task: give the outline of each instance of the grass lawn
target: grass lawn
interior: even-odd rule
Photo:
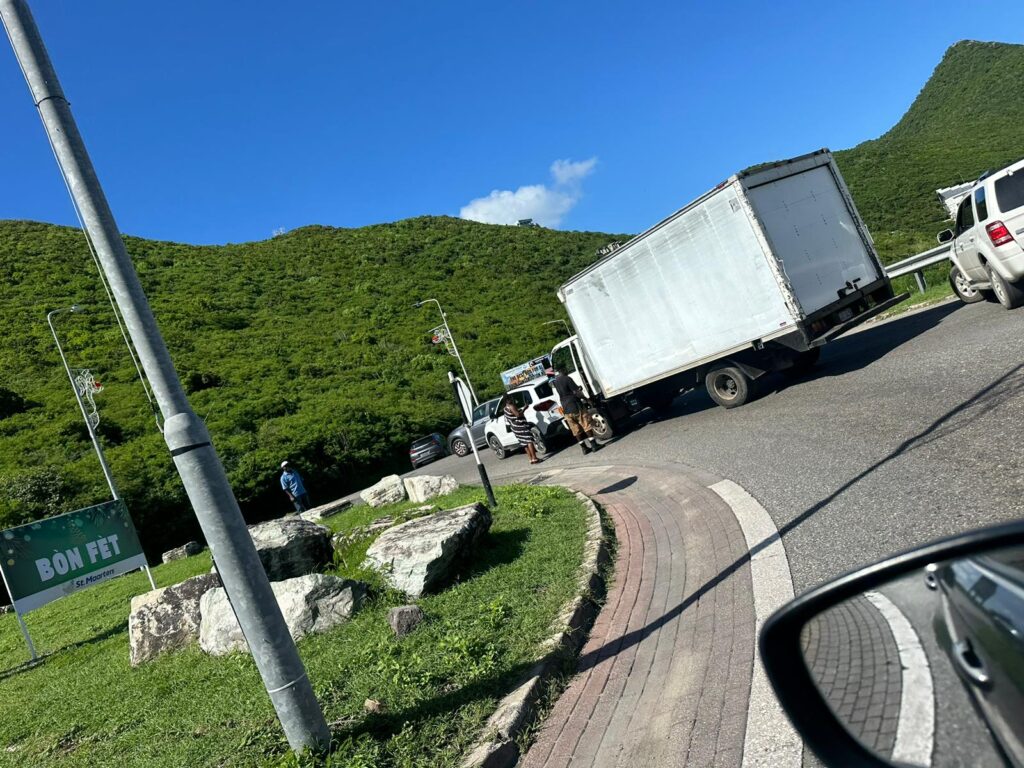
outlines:
[[[557,488],[510,486],[496,489],[499,504],[490,533],[478,553],[447,590],[419,601],[427,619],[414,633],[397,641],[386,623],[387,608],[407,602],[359,567],[369,541],[355,542],[338,555],[331,573],[370,580],[376,587],[372,601],[346,625],[299,642],[299,649],[336,738],[328,766],[455,766],[511,683],[538,655],[538,643],[546,637],[561,606],[575,592],[586,529],[583,506],[568,492]],[[132,670],[128,663],[127,621],[130,597],[147,589],[144,575],[136,573],[52,603],[26,616],[42,662],[32,667],[22,666],[28,655],[13,614],[0,616],[0,765],[82,767],[306,765],[313,762],[290,754],[249,654],[210,658],[194,646]],[[158,585],[166,586],[210,569],[209,555],[205,554],[153,568]],[[400,514],[415,505],[405,504],[376,509],[357,507],[326,521],[336,532],[351,529],[386,514]],[[434,502],[445,509],[484,499],[481,489],[467,487]],[[367,715],[363,705],[368,698],[382,702],[382,711]]]

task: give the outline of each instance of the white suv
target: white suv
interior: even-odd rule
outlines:
[[[955,229],[942,231],[938,237],[940,243],[952,241],[950,282],[958,297],[967,304],[980,301],[989,290],[1005,308],[1010,309],[1024,304],[1024,159],[1001,170],[981,177],[960,202],[955,219]]]
[[[549,441],[556,436],[567,431],[564,421],[558,395],[547,379],[539,379],[522,386],[511,389],[502,396],[484,430],[486,442],[500,459],[505,458],[510,452],[519,448],[520,444],[507,423],[503,411],[507,398],[512,398],[532,428],[536,452],[541,458],[549,452]]]

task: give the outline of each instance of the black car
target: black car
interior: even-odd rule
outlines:
[[[445,457],[448,453],[443,437],[436,432],[413,441],[409,450],[410,461],[414,469],[431,462]]]

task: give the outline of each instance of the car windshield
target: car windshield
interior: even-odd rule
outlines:
[[[1003,212],[1009,212],[1024,206],[1024,170],[1003,177],[995,181],[994,186],[999,209]]]

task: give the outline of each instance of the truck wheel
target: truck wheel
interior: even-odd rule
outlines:
[[[748,376],[740,369],[734,366],[720,366],[709,371],[705,378],[705,386],[712,399],[719,405],[727,409],[743,405],[749,398],[751,387],[751,382]]]
[[[810,372],[819,360],[821,352],[821,347],[813,347],[815,348],[798,353],[791,367],[784,370],[784,373],[794,378],[802,376]]]
[[[531,428],[531,434],[533,438],[535,451],[538,458],[545,458],[549,453],[549,449],[545,441],[543,436],[538,428],[535,426]]]
[[[595,409],[589,413],[593,436],[597,439],[603,441],[610,440],[614,435],[614,429],[611,422],[603,412]]]
[[[950,269],[949,281],[952,288],[957,297],[965,304],[975,303],[983,300],[984,297],[981,291],[973,287],[968,279],[963,274],[958,267],[954,266]]]
[[[488,444],[500,460],[506,458],[507,452],[495,435],[491,435],[487,439]]]
[[[1013,309],[1024,303],[1024,290],[1022,290],[1020,283],[1008,283],[996,272],[989,265],[987,268],[993,291],[1000,304],[1007,309]]]
[[[451,452],[460,457],[466,456],[470,451],[468,445],[461,438],[457,438],[451,442]]]

